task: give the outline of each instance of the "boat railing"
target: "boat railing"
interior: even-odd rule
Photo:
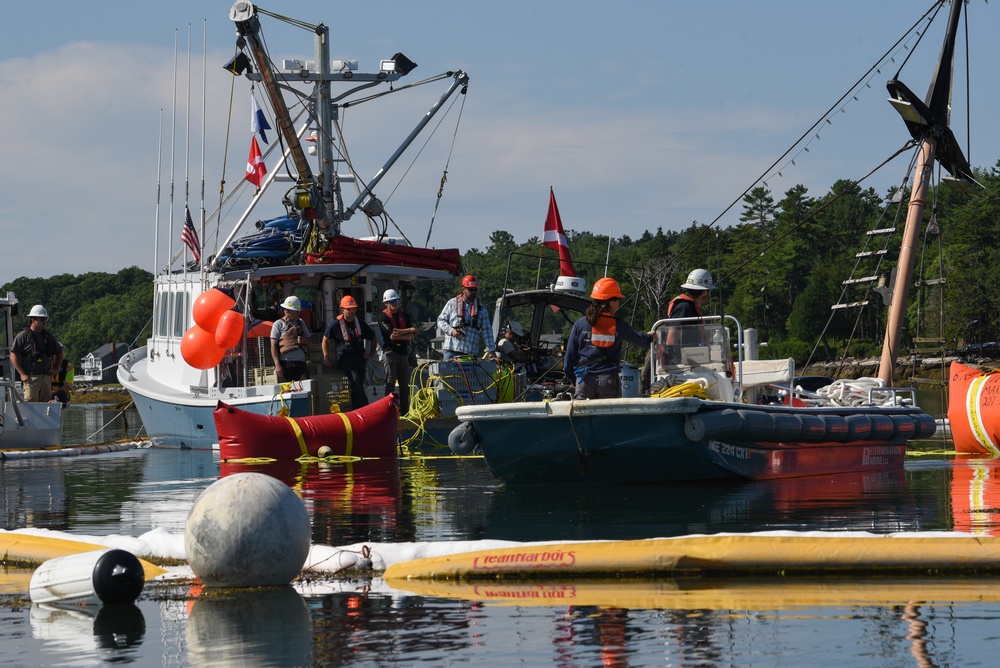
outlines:
[[[868,404],[872,406],[916,406],[916,388],[910,387],[902,388],[882,386],[884,387],[871,387],[868,392]]]
[[[654,339],[651,345],[650,356],[652,363],[652,378],[662,380],[671,376],[679,376],[708,372],[729,380],[733,386],[733,397],[720,393],[723,399],[738,401],[742,395],[742,375],[743,345],[742,330],[738,321],[732,315],[698,317],[662,319],[653,324]],[[728,323],[732,323],[737,331],[736,361],[734,358]]]
[[[22,416],[19,404],[21,400],[15,382],[12,378],[2,377],[0,380],[0,432],[3,427],[2,419],[4,410],[1,404],[9,403],[12,407],[17,424],[22,427],[26,424],[23,416]]]

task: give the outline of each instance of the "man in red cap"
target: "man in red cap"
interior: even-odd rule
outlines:
[[[443,355],[445,360],[463,356],[478,356],[484,345],[489,352],[491,358],[495,357],[495,343],[488,311],[478,299],[478,283],[474,275],[466,275],[462,280],[462,292],[448,301],[438,317],[438,330],[444,336]]]

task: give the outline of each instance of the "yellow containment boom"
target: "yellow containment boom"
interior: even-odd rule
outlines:
[[[916,604],[1000,602],[1000,583],[994,578],[929,578],[925,576],[848,578],[827,577],[710,578],[647,578],[642,580],[600,579],[459,581],[387,578],[390,587],[416,595],[449,598],[523,607],[592,606],[633,609],[703,610],[784,610],[818,607],[868,605],[903,606]]]
[[[750,535],[728,535],[724,534],[641,540],[538,544],[485,550],[402,562],[389,566],[385,572],[385,580],[426,579],[449,579],[546,578],[556,575],[571,577],[634,576],[661,574],[734,573],[835,573],[856,575],[866,573],[946,572],[950,573],[1000,571],[1000,538],[959,534],[944,536],[937,535],[833,536],[756,534]]]
[[[0,563],[36,566],[51,559],[85,552],[106,549],[105,545],[11,532],[0,532]],[[149,580],[163,574],[168,571],[140,558],[145,578]]]

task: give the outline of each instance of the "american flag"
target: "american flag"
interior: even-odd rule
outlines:
[[[197,231],[193,224],[190,213],[189,208],[185,205],[185,222],[181,234],[181,240],[191,252],[196,263],[200,263],[200,244]]]

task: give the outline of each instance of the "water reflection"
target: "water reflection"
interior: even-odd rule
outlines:
[[[88,443],[101,443],[124,439],[136,438],[141,433],[141,422],[135,409],[123,410],[109,406],[92,404],[90,405],[71,405],[63,412],[63,445],[76,445]]]
[[[955,461],[951,472],[950,497],[954,530],[980,535],[1000,535],[1000,466],[1000,462],[994,459],[976,459],[972,460]]]
[[[311,664],[313,630],[309,611],[303,598],[292,587],[276,587],[256,590],[230,590],[219,594],[206,591],[190,607],[186,635],[189,665],[196,666],[302,666]]]
[[[401,491],[399,469],[397,460],[374,459],[358,461],[330,462],[279,461],[260,463],[220,462],[220,477],[250,471],[267,474],[283,482],[296,492],[306,504],[312,521],[312,542],[327,545],[343,545],[366,541],[394,541],[398,535],[401,510]]]
[[[965,665],[989,655],[982,650],[1000,620],[1000,587],[991,578],[974,580],[926,578],[729,579],[715,577],[602,582],[535,581],[451,584],[389,583],[392,589],[369,591],[363,582],[353,591],[300,596],[295,591],[226,593],[192,600],[139,600],[149,627],[119,622],[106,627],[99,616],[78,611],[0,610],[0,653],[26,665],[95,661],[208,665],[318,663],[348,665],[482,661],[487,652],[494,664],[626,665],[697,664],[711,665],[784,664],[806,653],[835,657],[842,666]],[[996,535],[1000,527],[1000,461],[960,459],[945,454],[909,459],[903,471],[758,482],[721,482],[635,486],[502,486],[479,459],[424,456],[392,462],[274,463],[262,467],[221,463],[214,452],[149,449],[84,457],[8,462],[0,467],[5,528],[56,528],[88,534],[116,533],[137,536],[157,526],[180,534],[197,495],[221,475],[253,469],[281,479],[304,499],[313,523],[313,542],[331,544],[496,538],[514,540],[622,539],[706,533],[770,530],[964,531]],[[0,577],[0,591],[25,592],[27,573],[7,569]]]
[[[883,532],[920,530],[941,520],[936,497],[908,485],[907,474],[902,470],[761,481],[714,481],[660,485],[504,486],[493,493],[485,537],[515,540],[578,540],[646,538],[703,533],[733,532],[769,529],[810,530],[861,530]]]
[[[137,606],[130,604],[80,606],[76,605],[36,604],[31,606],[29,618],[33,636],[39,640],[45,641],[47,649],[71,658],[86,655],[96,655],[103,660],[117,662],[127,661],[130,654],[142,644],[146,629],[145,618]]]

